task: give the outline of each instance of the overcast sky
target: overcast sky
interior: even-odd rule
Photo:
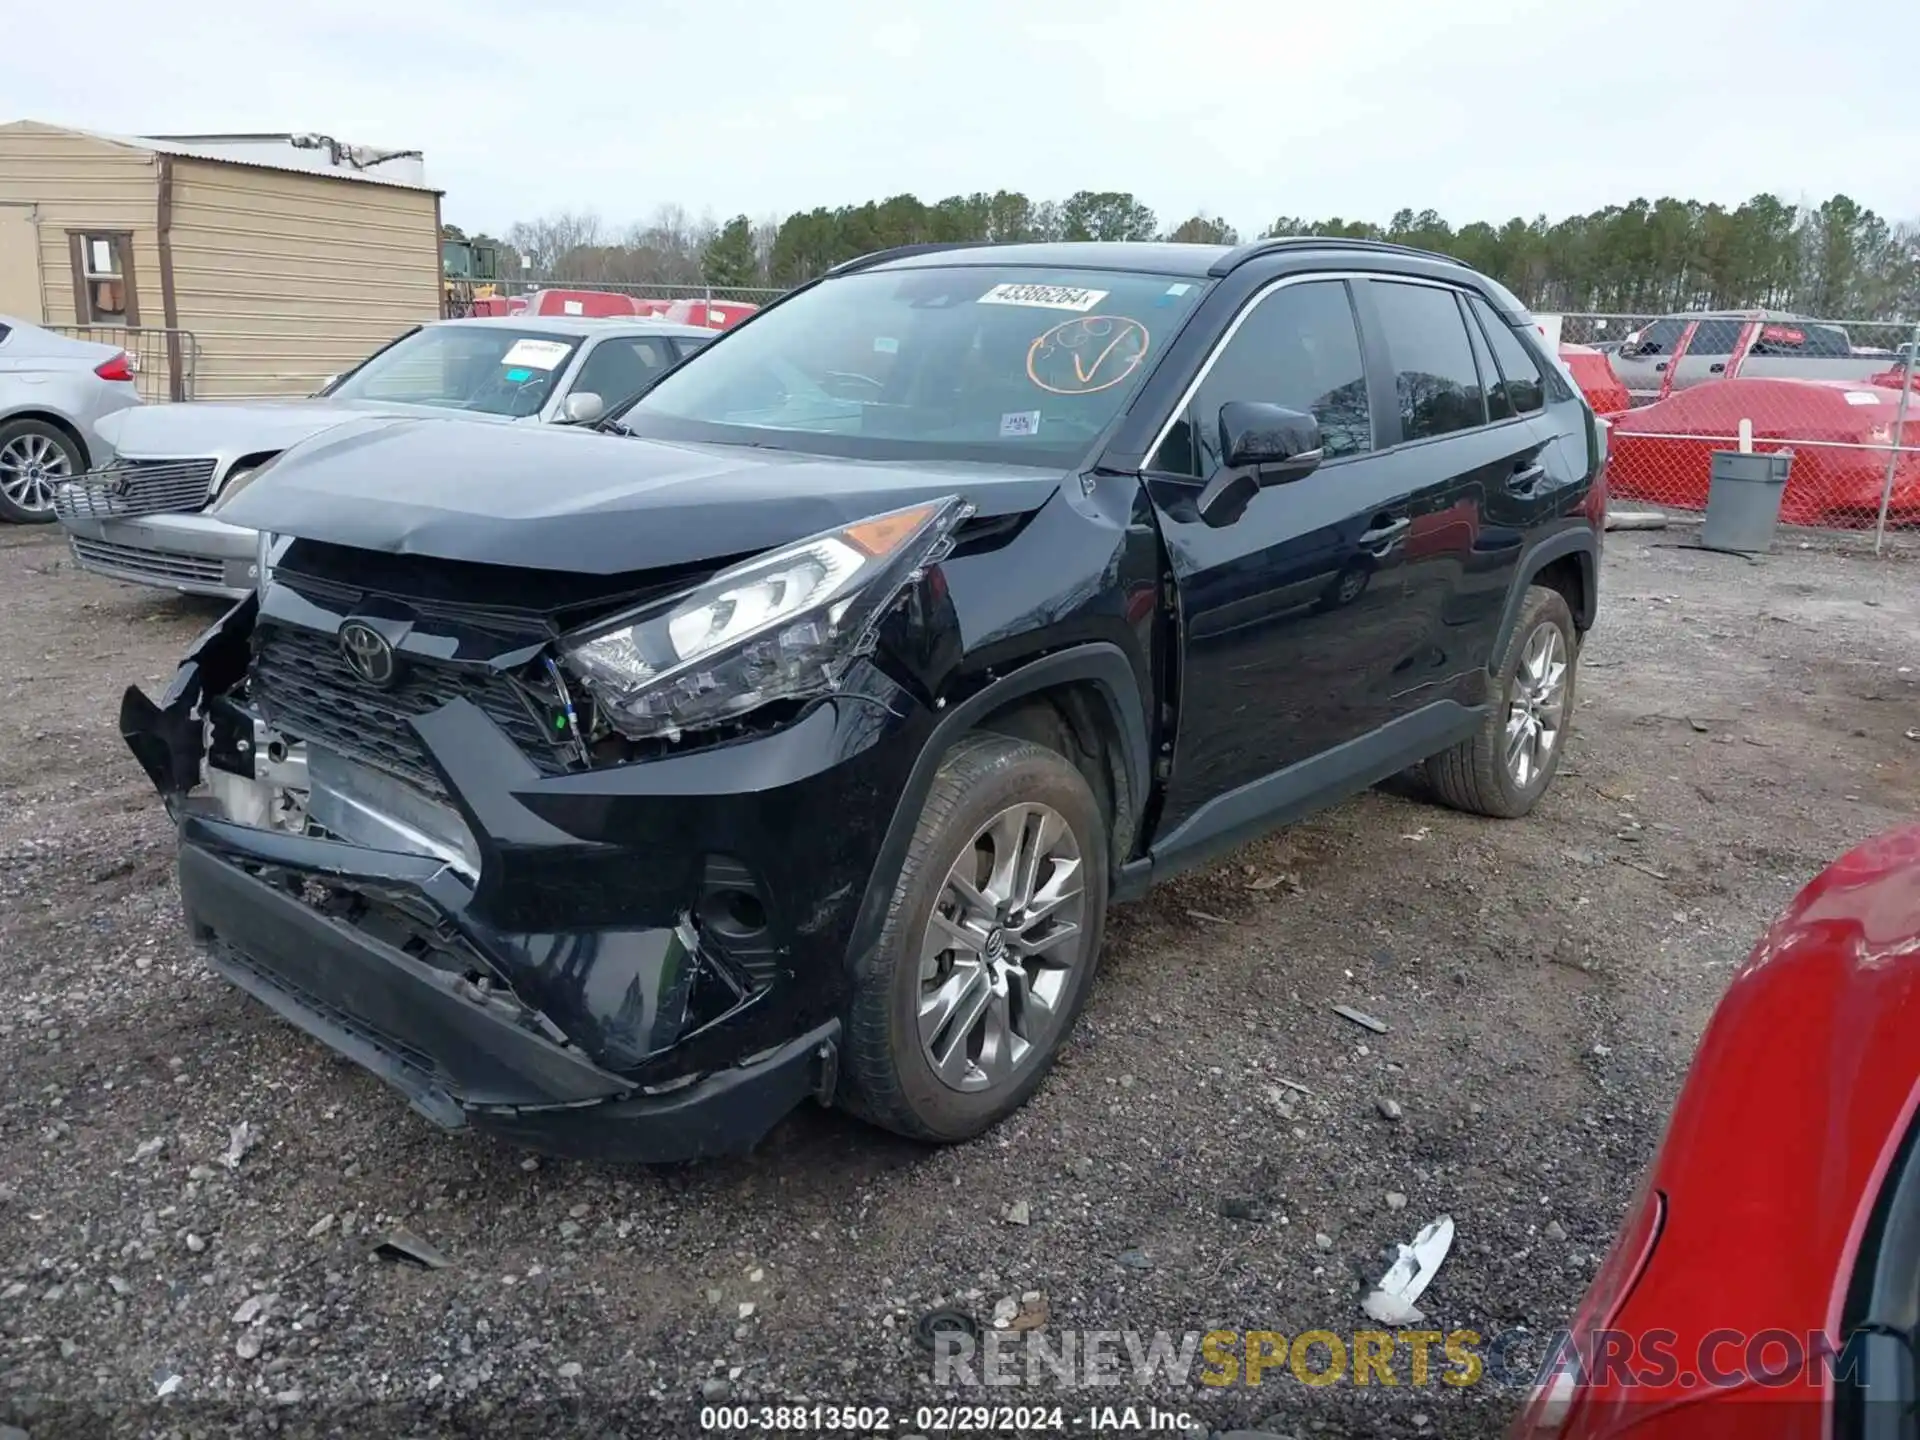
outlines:
[[[695,214],[762,216],[913,191],[923,198],[1004,187],[1055,199],[1082,188],[1132,190],[1169,224],[1202,209],[1253,233],[1279,214],[1384,220],[1399,206],[1434,207],[1451,221],[1567,213],[1664,193],[1732,203],[1764,189],[1813,203],[1841,191],[1895,219],[1920,218],[1910,36],[1899,6],[1823,7],[1806,0],[1360,0],[1310,4],[1242,0],[810,0],[538,0],[334,0],[309,8],[223,0],[89,0],[83,5],[0,0],[8,41],[0,114],[114,132],[319,131],[349,142],[422,149],[450,222],[489,232],[556,209],[592,210],[617,227],[675,201]]]

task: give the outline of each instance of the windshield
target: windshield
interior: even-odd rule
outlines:
[[[333,399],[420,405],[517,417],[531,416],[541,409],[581,341],[576,337],[490,324],[427,326],[379,351],[325,393]]]
[[[878,458],[931,458],[1071,464],[1122,409],[1199,301],[1204,283],[1167,275],[994,266],[862,272],[826,281],[772,308],[664,378],[621,417],[630,432],[660,438],[740,443]]]

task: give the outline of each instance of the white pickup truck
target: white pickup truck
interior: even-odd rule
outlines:
[[[1646,405],[1693,384],[1735,376],[1839,380],[1863,380],[1900,363],[1893,351],[1855,349],[1843,327],[1770,311],[1700,312],[1666,317],[1629,334],[1610,358],[1614,372],[1631,393],[1635,405]]]

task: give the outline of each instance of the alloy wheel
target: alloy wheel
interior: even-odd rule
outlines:
[[[71,475],[72,469],[68,454],[52,439],[40,433],[18,434],[0,449],[0,493],[21,510],[37,514],[52,510],[58,484]]]
[[[1538,626],[1527,638],[1510,686],[1509,712],[1505,729],[1505,756],[1510,778],[1523,789],[1532,784],[1550,763],[1564,735],[1568,697],[1569,657],[1565,635],[1558,625],[1548,621]]]
[[[934,1074],[950,1089],[974,1093],[1003,1085],[1048,1045],[1058,1028],[1073,972],[1086,959],[1085,894],[1081,846],[1064,816],[1045,804],[1016,804],[989,819],[962,850],[942,885],[922,941],[916,1013],[923,1052]]]

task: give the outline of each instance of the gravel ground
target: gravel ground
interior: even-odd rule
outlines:
[[[1528,1331],[1525,1355],[1568,1316],[1623,1210],[1726,975],[1793,891],[1832,855],[1920,810],[1920,557],[1790,539],[1764,564],[1676,547],[1690,532],[1610,536],[1600,625],[1587,648],[1570,763],[1533,818],[1496,824],[1437,809],[1408,785],[1385,786],[1116,913],[1093,1000],[1053,1078],[1025,1111],[972,1145],[927,1151],[809,1107],[750,1158],[660,1171],[531,1160],[490,1142],[439,1135],[378,1084],[209,976],[183,940],[163,812],[113,732],[120,688],[160,685],[212,609],[76,575],[48,532],[0,532],[0,967],[0,1417],[42,1438],[75,1430],[425,1433],[449,1428],[658,1436],[700,1433],[701,1401],[889,1405],[891,1434],[932,1432],[913,1407],[955,1401],[1061,1405],[1067,1434],[1120,1433],[1090,1409],[1151,1403],[1211,1426],[1299,1434],[1484,1434],[1513,1414],[1515,1386],[1412,1386],[1403,1351],[1396,1386],[1302,1385],[1281,1366],[1256,1387],[1161,1379],[1102,1387],[937,1385],[909,1332],[923,1311],[954,1305],[987,1321],[1004,1297],[1044,1295],[1051,1341],[1091,1331],[1357,1330],[1360,1280],[1379,1277],[1383,1249],[1445,1212],[1459,1239],[1422,1304],[1435,1330]],[[451,1261],[432,1271],[378,1258],[372,1242],[402,1222]],[[258,1138],[234,1167],[221,1160],[240,1124]],[[1332,1013],[1338,1002],[1386,1022],[1378,1035]]]

